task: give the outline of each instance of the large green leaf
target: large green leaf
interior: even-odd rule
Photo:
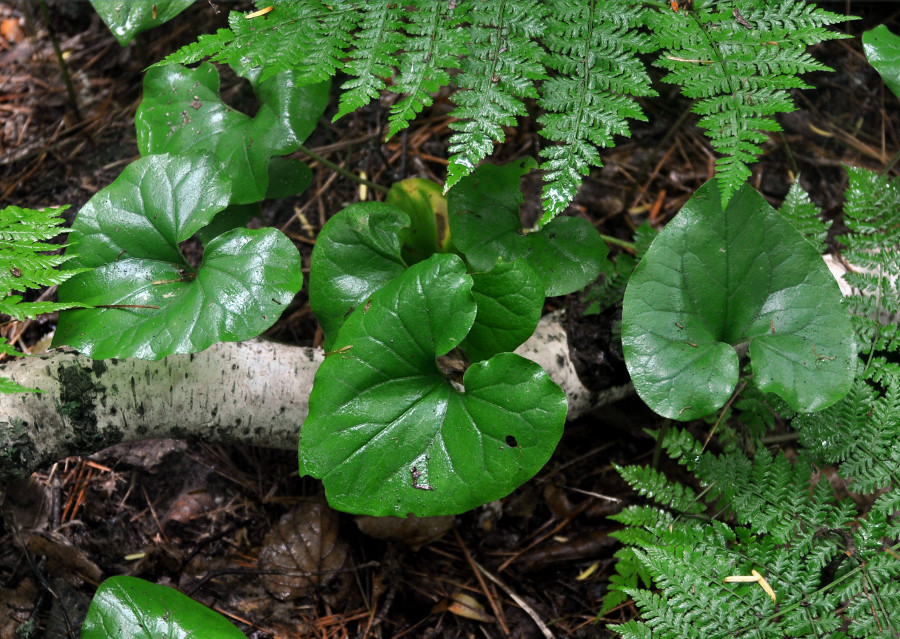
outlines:
[[[91,0],[92,5],[122,47],[129,44],[138,33],[159,26],[172,19],[192,4],[193,0],[116,0]]]
[[[192,639],[199,637],[206,639],[244,639],[245,635],[219,614],[172,588],[155,584],[135,577],[117,576],[105,580],[100,585],[92,601],[81,630],[81,639]]]
[[[540,319],[545,299],[543,281],[523,258],[512,262],[499,262],[490,271],[472,273],[473,285],[472,291],[477,303],[477,312],[474,324],[462,345],[471,361],[486,359],[498,353],[514,350],[532,335]]]
[[[165,153],[179,154],[193,150],[204,150],[214,153],[224,164],[233,181],[231,203],[238,204],[259,201],[266,196],[269,178],[269,161],[272,156],[282,155],[295,151],[313,129],[327,104],[328,83],[301,86],[294,82],[293,72],[284,72],[259,83],[254,75],[250,80],[260,104],[259,110],[252,118],[226,105],[219,96],[219,74],[212,64],[204,63],[195,69],[174,65],[149,68],[144,80],[144,98],[135,117],[139,148],[142,154]]]
[[[300,472],[322,478],[331,506],[351,512],[383,516],[428,516],[460,513],[505,495],[534,475],[547,462],[561,435],[566,412],[565,395],[537,364],[507,352],[469,367],[462,380],[465,391],[459,390],[440,369],[435,360],[459,344],[471,327],[477,314],[471,279],[457,255],[438,254],[411,267],[374,293],[367,304],[356,308],[341,327],[333,350],[318,370],[310,401],[310,413],[302,428],[299,449]]]
[[[523,257],[544,281],[546,296],[567,295],[586,286],[598,276],[609,249],[595,228],[586,219],[559,216],[538,231],[526,232],[520,220],[520,207],[523,201],[520,178],[538,165],[531,157],[501,165],[483,164],[457,184],[448,194],[449,223],[454,245],[463,252],[474,269],[489,270],[499,257],[510,262]]]
[[[795,410],[809,412],[823,409],[848,393],[855,372],[855,352],[849,315],[842,305],[839,288],[816,250],[748,184],[741,187],[723,211],[717,181],[710,180],[691,198],[655,240],[631,278],[624,298],[622,334],[626,363],[638,393],[653,410],[667,417],[685,420],[710,414],[727,402],[738,380],[739,359],[734,347],[748,342],[755,383],[764,391],[779,395]]]
[[[367,300],[372,293],[401,273],[407,267],[401,255],[400,232],[411,223],[407,215],[389,204],[373,202],[352,204],[331,218],[318,235],[310,265],[310,305],[325,333],[325,349],[330,350],[337,337],[338,330],[350,312]]]
[[[864,33],[862,39],[864,50],[869,62],[878,72],[889,89],[900,98],[900,36],[894,34],[884,25],[880,25]]]
[[[175,353],[198,352],[219,341],[240,341],[257,335],[273,324],[302,285],[300,257],[290,241],[275,229],[235,229],[210,241],[205,248],[202,263],[196,272],[180,253],[179,245],[207,223],[229,202],[229,181],[215,157],[203,153],[173,157],[166,155],[147,156],[129,165],[113,184],[99,192],[82,208],[73,226],[77,257],[71,263],[94,270],[77,275],[59,287],[60,301],[75,300],[106,307],[62,312],[53,343],[70,345],[95,358],[130,357],[157,359]]]

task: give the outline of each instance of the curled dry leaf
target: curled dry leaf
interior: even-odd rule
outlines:
[[[448,611],[459,616],[484,623],[491,623],[495,621],[494,617],[487,614],[483,606],[473,597],[467,594],[460,592],[455,592],[449,600],[444,600],[435,605],[432,609],[432,613]]]
[[[404,518],[388,517],[376,517],[365,515],[355,517],[356,524],[363,533],[371,537],[385,541],[398,542],[417,550],[422,546],[441,537],[445,533],[452,528],[454,519],[452,516],[419,517]]]
[[[339,523],[336,513],[326,505],[317,503],[303,503],[283,516],[278,523],[264,538],[264,544],[259,556],[259,568],[263,570],[277,572],[263,576],[263,585],[269,593],[281,600],[295,599],[316,594],[330,603],[334,603],[346,597],[352,584],[352,573],[344,570],[350,566],[349,547],[339,536]]]

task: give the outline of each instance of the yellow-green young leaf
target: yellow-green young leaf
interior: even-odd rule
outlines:
[[[630,279],[623,303],[622,338],[627,366],[639,395],[653,410],[669,418],[685,420],[706,416],[725,404],[738,381],[739,359],[735,347],[748,343],[755,384],[763,391],[778,394],[795,410],[805,413],[822,409],[841,399],[850,389],[856,368],[854,339],[848,312],[843,306],[839,288],[817,251],[749,185],[740,187],[724,209],[718,183],[714,178],[700,188],[655,240]]]

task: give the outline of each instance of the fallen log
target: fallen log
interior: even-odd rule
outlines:
[[[219,343],[198,354],[171,356],[158,361],[131,359],[92,360],[69,349],[57,349],[45,355],[25,358],[0,365],[0,376],[9,377],[22,386],[40,389],[44,392],[0,395],[0,481],[24,477],[40,468],[68,456],[92,454],[117,443],[158,438],[194,439],[210,442],[262,446],[289,450],[296,449],[301,425],[308,414],[308,401],[316,370],[325,357],[321,349],[285,345],[257,339],[238,343]],[[570,419],[634,392],[630,384],[591,392],[580,381],[569,356],[568,340],[558,314],[544,317],[534,335],[516,351],[541,365],[568,395]]]

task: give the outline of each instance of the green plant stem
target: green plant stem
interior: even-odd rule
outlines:
[[[359,183],[385,194],[389,192],[388,188],[360,177],[340,166],[328,160],[302,145],[299,145],[298,150],[312,159],[342,175]]]
[[[657,436],[651,462],[651,467],[658,470],[663,447],[662,443],[668,433],[672,420],[667,418],[663,423]]]
[[[880,173],[881,176],[887,175],[900,159],[900,150],[898,150],[891,159],[885,166]]]
[[[52,29],[48,8],[47,10],[46,0],[40,0],[39,4],[42,17],[47,27],[48,31],[57,59],[66,88],[70,108],[78,121],[80,122],[82,119],[78,105],[75,91],[57,37]]]
[[[607,235],[601,234],[601,238],[609,244],[620,247],[621,248],[632,253],[636,252],[636,247],[634,243],[626,241]]]

